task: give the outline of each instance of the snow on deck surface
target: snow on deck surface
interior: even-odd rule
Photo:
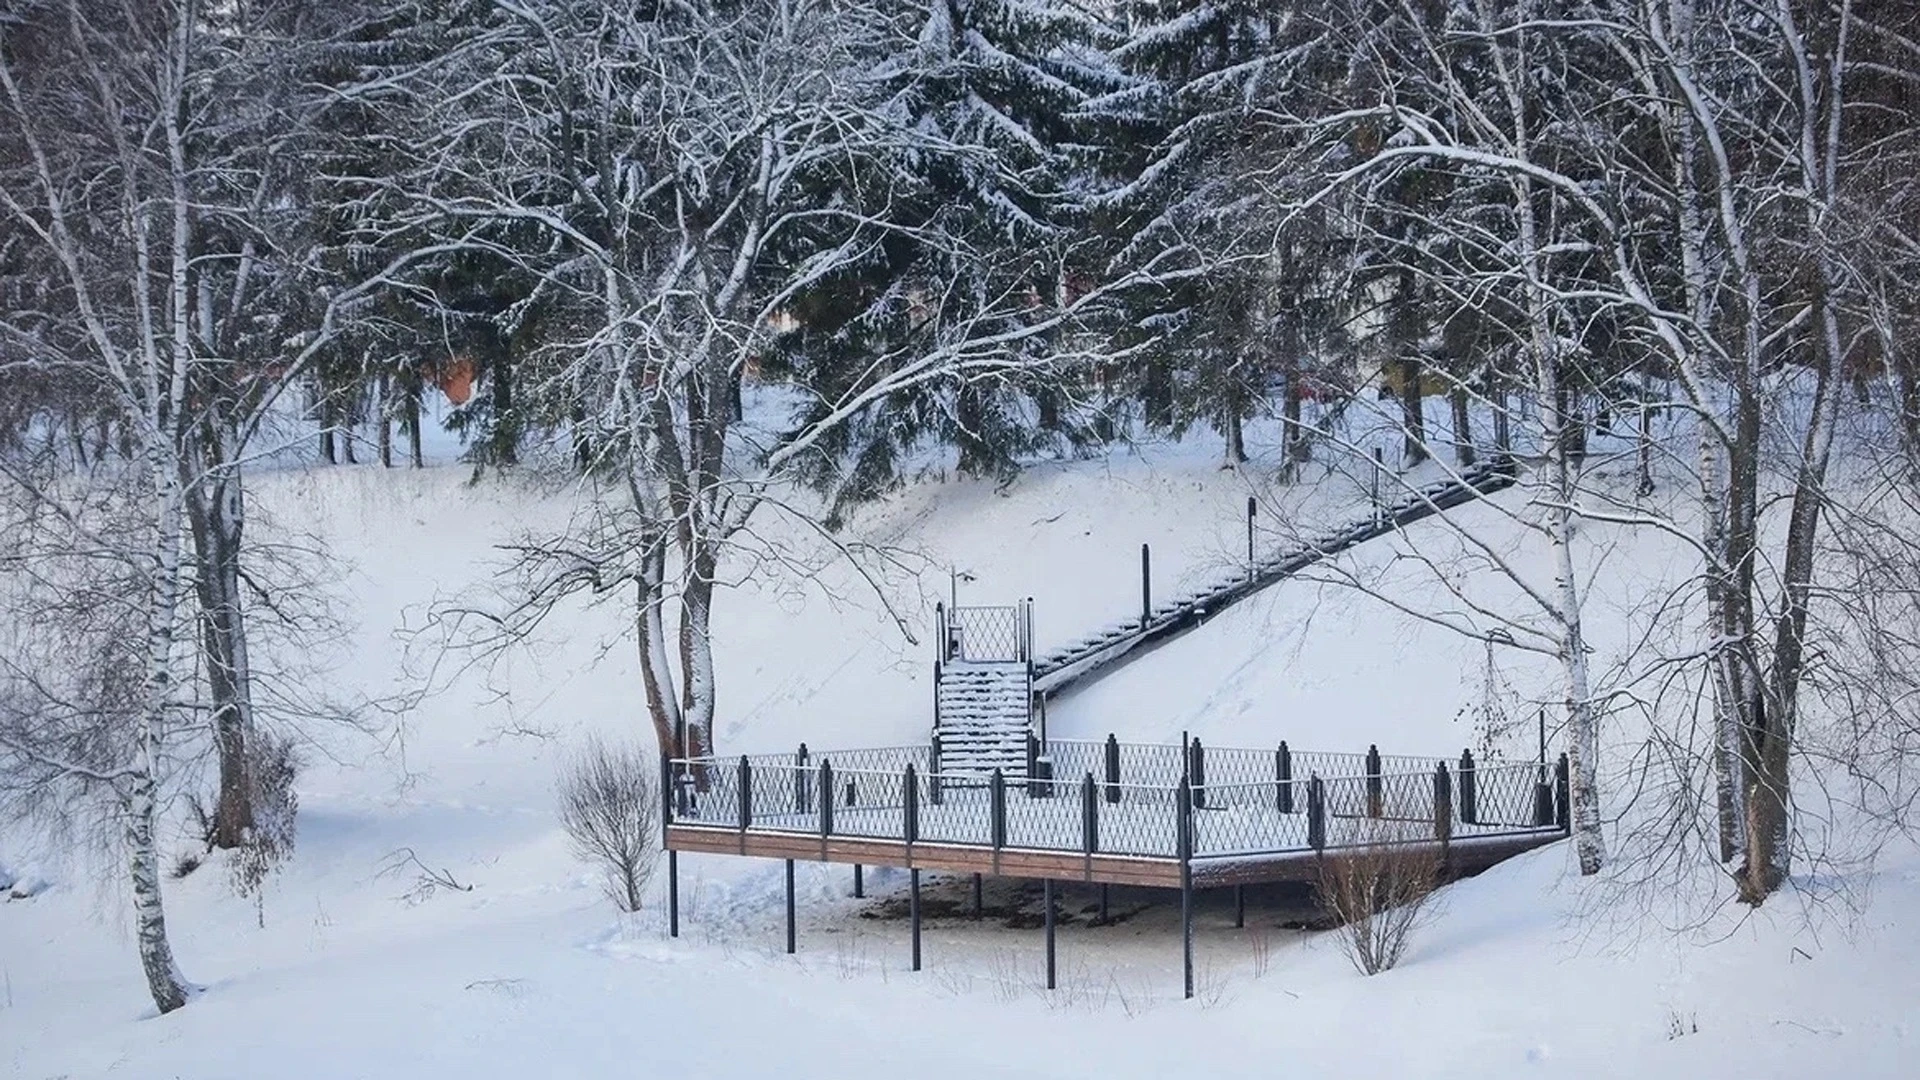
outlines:
[[[1142,896],[1122,900],[1123,920],[1101,928],[1070,919],[1060,934],[1062,990],[1040,991],[1040,931],[935,915],[926,932],[926,972],[908,974],[905,924],[868,914],[903,887],[900,874],[870,870],[868,902],[852,901],[845,868],[801,865],[800,954],[782,956],[779,863],[690,856],[682,862],[684,937],[668,942],[658,910],[619,920],[569,851],[551,810],[554,763],[583,731],[638,732],[643,721],[629,631],[618,608],[574,611],[546,625],[539,645],[478,668],[432,667],[424,616],[434,601],[484,599],[495,543],[566,515],[573,495],[532,482],[468,484],[465,468],[386,473],[368,467],[264,476],[254,489],[267,533],[319,532],[351,566],[338,580],[348,631],[334,660],[337,689],[372,696],[435,687],[404,710],[403,739],[327,733],[307,754],[298,853],[258,903],[233,898],[216,863],[166,887],[180,962],[207,991],[183,1012],[152,1019],[117,896],[96,894],[90,876],[16,834],[0,835],[0,874],[53,882],[32,898],[0,904],[0,1076],[12,1078],[693,1077],[1318,1075],[1361,1076],[1909,1077],[1920,1057],[1920,858],[1903,848],[1855,890],[1871,900],[1857,917],[1787,894],[1760,911],[1695,912],[1570,876],[1564,845],[1532,853],[1453,887],[1399,969],[1369,980],[1355,974],[1329,937],[1278,928],[1279,914],[1255,902],[1241,931],[1216,896],[1199,914],[1199,997],[1181,1003],[1176,914]],[[1455,755],[1475,737],[1461,713],[1487,680],[1484,650],[1343,589],[1301,581],[1277,588],[1064,702],[1048,721],[1055,737],[1176,742],[1183,729],[1218,744]],[[895,597],[921,636],[954,568],[963,604],[1035,596],[1041,649],[1136,607],[1139,542],[1149,541],[1168,588],[1209,576],[1243,550],[1245,486],[1202,445],[1040,467],[1005,490],[977,482],[918,486],[856,523],[864,537],[921,549],[925,572]],[[930,721],[930,648],[906,642],[850,574],[834,570],[813,586],[754,584],[723,592],[717,611],[721,753],[919,743]],[[1657,580],[1675,556],[1657,544],[1593,535],[1593,548]],[[1595,596],[1591,622],[1602,653],[1627,630],[1636,596]],[[1378,583],[1412,579],[1386,547],[1352,557]],[[1300,498],[1299,514],[1346,518],[1353,498],[1333,489]],[[416,871],[391,869],[401,848],[465,888],[424,891]],[[1532,694],[1545,670],[1503,657],[1498,678]],[[1662,926],[1698,920],[1682,941]]]

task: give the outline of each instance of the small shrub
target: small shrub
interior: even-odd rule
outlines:
[[[170,875],[175,880],[183,880],[199,869],[203,862],[203,856],[197,852],[187,852],[179,855],[176,859]]]
[[[1340,924],[1335,931],[1343,950],[1361,973],[1372,975],[1395,967],[1416,929],[1423,924],[1440,877],[1441,865],[1438,853],[1429,845],[1410,846],[1395,844],[1385,828],[1380,828],[1357,846],[1326,855],[1321,864],[1319,886],[1322,902]]]
[[[637,912],[659,858],[658,833],[659,825],[655,762],[644,750],[632,744],[611,744],[592,736],[565,766],[558,784],[559,816],[578,857],[601,870],[607,894],[623,912]]]
[[[1696,1013],[1683,1013],[1679,1009],[1670,1007],[1668,1011],[1667,1037],[1669,1041],[1699,1032]]]

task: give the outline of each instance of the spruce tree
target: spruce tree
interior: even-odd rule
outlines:
[[[934,0],[919,28],[917,49],[874,73],[891,87],[891,106],[943,149],[899,156],[886,177],[841,178],[868,213],[890,220],[889,238],[861,262],[799,294],[794,306],[797,328],[775,360],[778,370],[806,388],[811,402],[796,419],[802,426],[831,408],[845,389],[866,379],[868,366],[945,347],[967,354],[1013,348],[1039,360],[1069,345],[1065,331],[1023,335],[1022,330],[1050,324],[1086,282],[1075,270],[1089,190],[1097,183],[1085,145],[1088,102],[1122,82],[1104,55],[1113,32],[1071,5],[1034,0]],[[1008,477],[1025,456],[1082,442],[1095,434],[1070,372],[980,381],[956,374],[896,392],[835,433],[807,463],[806,475],[842,508],[881,493],[895,483],[914,451],[952,446],[962,475]]]

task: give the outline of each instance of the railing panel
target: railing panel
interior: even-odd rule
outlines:
[[[1206,806],[1192,811],[1195,857],[1267,853],[1308,848],[1308,823],[1305,813],[1281,813],[1278,808],[1278,785],[1270,781],[1265,783],[1209,784],[1206,790]],[[1303,808],[1306,799],[1302,796],[1299,800]]]
[[[1538,820],[1537,789],[1541,774],[1538,765],[1528,764],[1480,766],[1474,770],[1475,822],[1463,825],[1466,831],[1481,831],[1541,828]]]
[[[943,643],[947,659],[971,662],[1016,662],[1027,660],[1024,608],[1017,605],[1001,606],[955,607],[947,615],[948,642]]]
[[[921,841],[985,846],[991,843],[991,808],[988,784],[983,778],[971,775],[953,776],[920,776],[919,829]]]
[[[1121,799],[1116,805],[1102,801],[1099,806],[1099,839],[1101,852],[1122,855],[1171,858],[1178,855],[1178,829],[1179,795],[1177,787],[1137,785],[1121,785]]]

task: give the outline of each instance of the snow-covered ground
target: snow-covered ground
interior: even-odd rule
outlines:
[[[543,626],[538,642],[479,668],[437,654],[436,605],[490,602],[498,542],[563,522],[578,493],[534,474],[472,485],[463,466],[413,471],[367,467],[276,471],[253,486],[265,532],[318,534],[342,563],[336,586],[347,629],[330,658],[334,696],[404,709],[381,738],[332,730],[307,749],[298,853],[256,902],[234,898],[217,864],[166,884],[178,955],[206,992],[180,1013],[153,1018],[115,896],[96,893],[83,869],[19,836],[0,835],[0,873],[52,882],[32,898],[0,903],[0,1077],[359,1077],[1032,1075],[1913,1076],[1920,1064],[1920,858],[1904,847],[1883,861],[1858,915],[1812,910],[1790,893],[1757,913],[1726,909],[1677,937],[1650,914],[1659,900],[1576,879],[1558,845],[1446,889],[1441,910],[1398,969],[1369,980],[1354,973],[1329,937],[1278,927],[1298,912],[1256,898],[1243,931],[1217,896],[1200,918],[1200,995],[1180,1001],[1178,940],[1165,902],[1122,893],[1116,925],[1062,929],[1060,991],[1042,991],[1039,930],[941,914],[928,927],[926,971],[908,973],[905,926],[888,914],[903,875],[871,870],[868,901],[852,900],[846,868],[802,865],[800,954],[782,955],[779,864],[691,856],[683,862],[684,936],[668,941],[659,909],[621,920],[570,855],[551,808],[554,764],[585,731],[641,733],[644,722],[632,646],[619,608],[572,609]],[[1055,736],[1169,739],[1188,729],[1215,744],[1450,754],[1477,739],[1465,710],[1485,694],[1485,649],[1332,584],[1286,583],[1061,703],[1049,720]],[[1152,543],[1157,592],[1212,576],[1244,550],[1246,483],[1198,442],[1038,466],[1006,489],[971,481],[917,485],[856,520],[860,538],[898,546],[920,573],[891,575],[888,593],[923,639],[935,599],[988,604],[1034,596],[1041,647],[1137,610],[1139,543]],[[930,723],[930,649],[906,641],[853,573],[836,566],[811,583],[751,582],[722,595],[716,614],[722,752],[918,742]],[[1631,630],[1643,586],[1678,564],[1659,543],[1594,531],[1587,554],[1633,569],[1592,603],[1601,653]],[[1330,483],[1287,501],[1299,520],[1344,520],[1358,508],[1353,484]],[[1420,573],[1384,541],[1353,556],[1369,579],[1416,588]],[[1541,692],[1552,672],[1540,663],[1500,656],[1494,676],[1519,699]],[[420,865],[443,873],[462,888],[421,888]]]

